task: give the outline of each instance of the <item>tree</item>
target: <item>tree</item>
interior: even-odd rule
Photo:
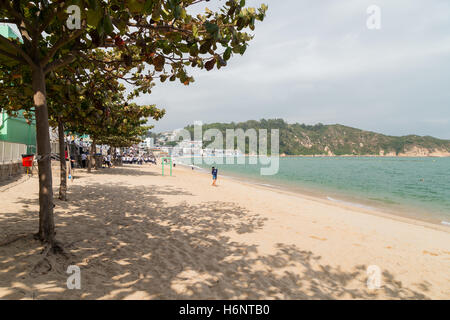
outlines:
[[[71,63],[77,59],[113,68],[120,64],[130,67],[137,61],[145,61],[151,70],[144,76],[144,69],[134,76],[133,82],[145,93],[150,92],[153,79],[158,75],[161,81],[178,79],[187,86],[194,79],[188,76],[185,66],[204,68],[210,70],[223,67],[234,52],[243,55],[252,36],[242,30],[247,27],[254,30],[256,20],[263,20],[267,8],[264,4],[260,9],[244,8],[245,0],[228,0],[220,11],[213,12],[206,8],[206,14],[194,16],[187,11],[192,7],[208,0],[152,0],[108,1],[98,0],[40,1],[0,0],[0,21],[17,25],[24,43],[0,36],[0,61],[12,70],[19,71],[19,75],[31,70],[33,105],[36,118],[39,179],[39,239],[52,245],[54,241],[53,200],[46,79],[50,73]],[[110,60],[106,50],[105,58],[98,60],[90,55],[93,49],[115,47],[121,50],[120,58]],[[81,20],[79,24],[66,24],[74,18],[65,11],[72,5],[78,6]],[[171,68],[170,72],[166,72],[166,66]]]
[[[59,199],[66,201],[67,177],[65,155],[66,148],[64,131],[68,130],[91,135],[96,140],[100,138],[110,141],[119,141],[123,142],[140,141],[139,136],[145,134],[150,127],[143,127],[149,116],[158,121],[164,114],[165,110],[160,110],[153,106],[140,106],[133,104],[128,108],[125,96],[125,87],[117,80],[121,78],[116,75],[104,75],[94,70],[79,69],[75,64],[51,73],[46,82],[48,90],[47,98],[49,113],[49,121],[52,127],[58,127],[60,150],[60,182]],[[24,98],[22,93],[32,89],[22,79],[10,77],[8,80],[9,86],[6,86],[8,94],[3,100],[9,104],[8,112],[12,113],[21,109],[30,109],[30,101]],[[34,112],[28,112],[24,114],[28,119],[33,117]],[[119,69],[111,72],[123,72]],[[5,74],[0,78],[6,79]]]

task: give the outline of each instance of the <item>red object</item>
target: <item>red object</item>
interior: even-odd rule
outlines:
[[[22,155],[22,165],[25,167],[32,167],[34,156],[35,155]]]
[[[68,153],[66,149],[65,151],[65,158],[67,161],[68,157]]]
[[[121,37],[117,35],[114,40],[115,40],[115,44],[119,47],[123,46],[125,42],[124,41]]]

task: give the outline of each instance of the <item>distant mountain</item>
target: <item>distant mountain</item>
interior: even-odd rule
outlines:
[[[258,121],[252,120],[240,123],[216,123],[203,125],[203,132],[212,128],[219,129],[225,137],[225,129],[234,129],[267,129],[269,134],[269,149],[270,147],[270,129],[280,129],[280,154],[289,155],[360,155],[403,156],[450,156],[450,140],[443,140],[427,136],[410,135],[406,136],[389,136],[337,124],[333,125],[320,125],[290,124],[281,119],[264,120]],[[194,126],[189,126],[185,128],[190,131],[193,137]],[[204,142],[205,147],[211,142]],[[248,152],[248,141],[245,151]]]

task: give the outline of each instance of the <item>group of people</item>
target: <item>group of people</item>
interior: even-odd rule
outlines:
[[[136,164],[141,165],[144,163],[148,163],[157,164],[156,159],[157,158],[145,156],[139,156],[132,154],[122,154],[122,164]],[[217,186],[216,184],[218,176],[218,169],[213,166],[211,171],[213,183],[212,181],[212,186]],[[103,165],[111,168],[113,165],[112,160],[110,154],[103,157]],[[86,168],[87,166],[88,153],[82,153],[81,156],[82,168]],[[176,166],[175,161],[173,164],[174,168]],[[191,168],[194,169],[194,167]]]
[[[108,155],[103,156],[102,163],[102,167],[106,167],[110,168],[114,166],[113,165],[112,158],[110,154],[106,154]],[[83,168],[87,168],[88,164],[88,157],[89,153],[88,152],[84,152],[82,153],[81,154],[81,167]]]
[[[103,162],[102,166],[108,167],[109,168],[113,167],[112,159],[110,154],[107,154],[107,155],[103,157]]]
[[[156,159],[148,156],[139,156],[132,154],[122,154],[121,159],[123,164],[137,164],[141,165],[144,163],[151,163],[156,165]],[[108,155],[103,156],[102,167],[107,167],[109,168],[113,167],[112,155],[110,154],[106,154]],[[89,153],[88,152],[84,152],[82,153],[81,154],[81,167],[83,168],[87,168],[88,164],[88,157]],[[75,158],[73,158],[72,165],[72,169],[75,162]],[[120,156],[118,153],[118,157],[120,158]]]
[[[131,154],[126,154],[122,155],[122,163],[125,164],[136,164],[141,165],[144,163],[149,163],[156,164],[156,160],[157,159],[146,156],[139,156]]]

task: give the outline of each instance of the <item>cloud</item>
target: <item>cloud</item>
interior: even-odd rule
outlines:
[[[340,123],[378,132],[396,135],[415,133],[450,139],[450,129],[448,125],[450,117],[450,94],[448,88],[450,81],[450,21],[448,17],[450,2],[446,0],[398,0],[394,1],[380,0],[376,3],[381,9],[381,30],[368,30],[366,26],[366,9],[373,1],[357,0],[336,1],[332,0],[266,0],[269,6],[268,18],[257,26],[254,39],[243,57],[235,56],[226,68],[219,71],[193,71],[196,82],[188,88],[178,84],[158,84],[154,89],[152,95],[139,97],[138,102],[155,103],[167,109],[167,116],[156,125],[156,130],[166,130],[184,126],[198,120],[205,122],[243,121],[251,119],[276,118],[308,123]],[[246,1],[250,5],[256,5],[263,1]],[[214,7],[215,2],[208,3],[210,9]]]

